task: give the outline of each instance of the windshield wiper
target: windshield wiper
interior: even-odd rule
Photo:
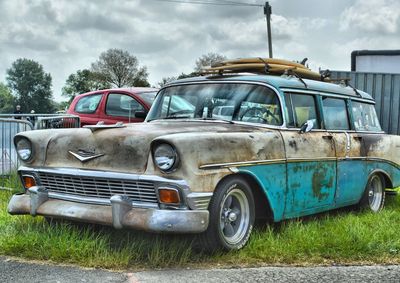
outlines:
[[[204,118],[199,118],[194,120],[204,120],[217,121],[221,121],[226,122],[232,124],[236,124],[231,120],[223,119],[219,118],[203,117]]]
[[[190,116],[169,116],[165,117],[156,118],[146,121],[149,122],[157,120],[174,119],[187,119],[192,117]]]
[[[168,117],[160,118],[161,119],[184,119],[191,118],[191,116],[166,116]]]

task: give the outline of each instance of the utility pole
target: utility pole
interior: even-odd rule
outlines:
[[[268,2],[265,2],[264,11],[265,17],[266,15],[267,27],[268,42],[269,52],[269,58],[271,58],[273,57],[272,50],[272,44],[271,27],[271,19],[272,9]]]

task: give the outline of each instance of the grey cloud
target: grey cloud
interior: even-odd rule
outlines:
[[[147,65],[150,75],[150,83],[154,84],[164,77],[192,71],[196,58],[208,52],[217,52],[232,58],[254,56],[266,56],[268,51],[267,47],[266,24],[262,8],[253,8],[218,6],[186,5],[146,0],[98,0],[94,1],[72,0],[0,0],[0,58],[3,64],[0,68],[0,74],[4,74],[5,70],[12,61],[20,57],[30,58],[39,62],[52,74],[55,94],[59,93],[68,75],[80,69],[89,67],[91,62],[95,61],[101,53],[109,48],[121,48],[138,57],[140,65]],[[349,65],[351,49],[357,46],[376,48],[376,44],[368,40],[357,40],[361,38],[379,37],[382,42],[384,36],[392,47],[400,44],[398,20],[389,20],[389,27],[380,23],[374,24],[380,29],[368,30],[365,25],[358,24],[364,21],[359,15],[364,14],[371,18],[370,14],[363,10],[367,3],[379,0],[365,0],[361,2],[354,0],[310,0],[306,1],[290,0],[270,0],[273,12],[272,31],[274,51],[274,56],[300,60],[306,56],[324,66],[347,69]],[[387,13],[379,8],[391,7],[392,12],[396,10],[394,4],[399,1],[380,0],[381,5],[377,5],[373,12],[379,15]],[[256,0],[245,0],[263,5],[266,1]],[[342,22],[342,31],[338,28]],[[384,35],[378,35],[385,29]],[[381,22],[386,21],[380,16]],[[347,44],[354,41],[358,43]]]
[[[357,0],[355,4],[344,11],[341,16],[341,22],[340,29],[343,31],[347,31],[353,29],[357,29],[361,31],[369,32],[377,34],[383,33],[390,34],[400,34],[400,4],[398,1],[388,0]]]
[[[5,28],[8,30],[2,37],[0,45],[2,45],[6,48],[28,50],[40,51],[44,52],[58,49],[59,43],[51,35],[41,32],[34,28],[30,28],[26,26],[14,27],[9,26]]]

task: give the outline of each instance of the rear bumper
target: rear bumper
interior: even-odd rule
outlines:
[[[113,226],[117,229],[126,228],[155,232],[188,233],[201,233],[207,229],[209,220],[209,212],[206,210],[166,210],[150,208],[141,208],[133,207],[127,198],[123,196],[114,196],[110,198],[111,205],[101,205],[80,203],[56,199],[49,199],[47,192],[37,187],[32,187],[29,194],[18,194],[13,196],[8,205],[8,212],[13,215],[29,214],[33,216],[39,215],[56,218]]]

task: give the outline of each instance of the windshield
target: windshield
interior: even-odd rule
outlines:
[[[274,91],[264,86],[241,83],[211,83],[209,84],[199,84],[174,86],[163,89],[159,94],[148,116],[147,121],[162,119],[215,119],[275,125],[282,125],[282,119],[281,110],[278,98]]]
[[[137,93],[136,95],[143,99],[150,107],[154,101],[155,97],[157,93],[157,91],[153,91],[155,92],[147,92]]]

